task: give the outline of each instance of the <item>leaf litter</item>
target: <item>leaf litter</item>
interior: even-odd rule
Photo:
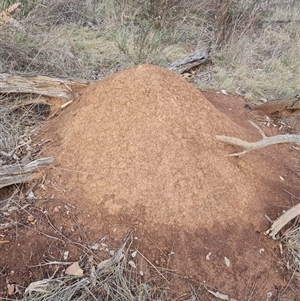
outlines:
[[[164,271],[159,271],[159,268],[154,269],[152,264],[149,265],[153,275],[147,280],[141,277],[144,275],[137,270],[138,263],[134,262],[130,249],[133,239],[130,231],[121,244],[108,259],[103,260],[96,265],[92,256],[88,258],[90,269],[80,267],[80,261],[74,262],[65,270],[65,274],[60,276],[42,280],[33,282],[26,288],[23,301],[29,300],[33,301],[68,300],[76,300],[80,301],[87,300],[139,300],[147,296],[147,300],[163,300],[168,287],[158,286],[159,281],[156,279],[162,279]],[[142,253],[136,251],[135,256]],[[142,261],[145,258],[141,256]]]

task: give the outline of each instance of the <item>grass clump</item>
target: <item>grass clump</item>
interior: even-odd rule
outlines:
[[[299,225],[292,227],[285,232],[282,238],[282,244],[284,248],[285,252],[285,257],[287,264],[288,268],[292,270],[295,275],[300,279],[300,229]]]
[[[26,164],[37,158],[41,150],[38,146],[34,144],[32,137],[38,132],[38,125],[43,117],[48,114],[48,108],[42,105],[38,105],[30,103],[26,105],[23,101],[23,96],[17,97],[14,93],[14,96],[4,95],[0,98],[0,116],[1,120],[0,129],[0,164],[3,165],[19,163]]]
[[[108,259],[98,262],[91,256],[80,261],[80,264],[85,271],[83,276],[61,275],[31,283],[27,288],[24,297],[20,300],[25,301],[70,300],[82,301],[91,300],[157,300],[164,300],[167,287],[161,286],[161,281],[164,277],[164,271],[159,271],[151,266],[146,267],[144,262],[143,270],[147,269],[149,273],[146,278],[140,269],[141,267],[136,265],[133,260],[137,261],[138,257],[132,258],[130,253],[130,249],[132,242],[132,236],[128,235],[120,247],[116,250],[109,252],[114,254]]]

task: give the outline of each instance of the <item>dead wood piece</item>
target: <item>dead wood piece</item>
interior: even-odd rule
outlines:
[[[256,110],[262,111],[264,113],[269,115],[272,114],[276,114],[281,113],[284,111],[290,111],[299,110],[300,108],[300,94],[295,95],[297,96],[287,99],[281,100],[277,100],[269,101],[254,108]]]
[[[211,48],[209,47],[203,51],[199,51],[194,53],[194,54],[184,58],[180,60],[178,60],[169,65],[168,69],[172,70],[180,74],[181,74],[188,71],[192,68],[204,63],[208,60],[209,54],[211,50]]]
[[[7,186],[17,184],[28,182],[29,182],[40,177],[40,173],[28,173],[30,174],[25,174],[9,176],[1,176],[0,179],[0,189]]]
[[[72,91],[71,86],[76,85],[86,85],[88,82],[78,82],[66,80],[44,76],[39,76],[29,77],[14,75],[6,73],[2,73],[0,76],[0,93],[30,93],[52,97],[62,98],[68,101],[71,99]]]
[[[276,220],[273,223],[270,229],[268,229],[265,233],[265,235],[269,235],[271,237],[275,240],[276,240],[276,236],[279,231],[292,220],[299,215],[300,215],[300,204],[298,204],[296,205],[285,212]]]
[[[11,185],[30,181],[40,177],[41,173],[36,171],[42,167],[48,166],[53,162],[53,158],[51,157],[46,157],[44,158],[38,159],[27,164],[16,164],[4,166],[0,167],[0,188]]]
[[[234,156],[241,157],[250,151],[265,147],[271,145],[275,144],[288,143],[300,143],[300,135],[292,135],[288,134],[284,135],[279,135],[268,137],[264,134],[262,130],[254,123],[251,121],[249,121],[251,125],[252,125],[259,131],[262,136],[262,140],[255,142],[248,142],[235,137],[221,136],[217,135],[216,138],[217,140],[222,142],[228,144],[241,147],[245,150],[244,151],[227,155],[230,156]]]

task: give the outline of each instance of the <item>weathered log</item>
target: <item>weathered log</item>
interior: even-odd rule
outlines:
[[[269,101],[255,107],[254,110],[258,110],[263,112],[266,114],[276,114],[284,112],[284,111],[289,112],[293,112],[300,109],[300,94],[298,94],[293,97],[288,99],[277,100]]]
[[[227,156],[234,156],[241,157],[250,151],[265,147],[271,145],[285,143],[300,143],[300,135],[290,135],[290,134],[271,136],[272,137],[267,137],[264,133],[256,124],[251,121],[249,121],[251,125],[252,125],[258,130],[262,137],[263,138],[259,141],[255,142],[250,142],[242,140],[238,138],[226,136],[221,136],[217,135],[216,138],[217,140],[227,144],[240,147],[244,149],[243,151],[236,153],[234,153]]]
[[[41,175],[37,170],[42,167],[49,166],[53,161],[53,157],[44,157],[46,158],[41,158],[33,161],[27,164],[16,164],[8,165],[0,167],[0,188],[11,185],[31,181],[37,178]]]
[[[57,78],[53,78],[45,76],[34,76],[30,77],[14,75],[6,73],[2,73],[0,76],[0,93],[27,93],[40,95],[64,99],[65,101],[69,101],[72,97],[72,86],[85,85],[88,83],[83,81],[81,82],[73,81],[69,80],[65,80]]]
[[[276,236],[279,231],[288,223],[299,215],[300,215],[300,204],[298,204],[296,205],[285,212],[276,220],[273,223],[270,229],[268,229],[265,233],[265,235],[269,235],[270,236],[274,239],[276,239]]]
[[[188,71],[193,68],[201,64],[205,63],[208,59],[211,48],[209,47],[203,51],[199,51],[194,53],[194,54],[184,58],[180,60],[178,60],[169,65],[168,69],[175,71],[177,73],[181,74]]]

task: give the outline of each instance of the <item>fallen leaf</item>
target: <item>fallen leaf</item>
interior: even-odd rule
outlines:
[[[134,253],[133,251],[131,255],[134,259],[135,256],[136,258],[137,252],[138,251],[134,251]]]
[[[14,284],[8,284],[7,287],[8,291],[8,295],[10,296],[14,294]]]
[[[214,292],[210,290],[207,291],[217,298],[221,299],[221,300],[236,301],[235,299],[229,298],[229,296],[218,292]]]
[[[206,256],[206,260],[210,260],[210,255],[213,253],[209,252]]]
[[[227,267],[231,266],[230,265],[230,260],[226,257],[224,257],[224,260]]]
[[[97,269],[103,269],[107,268],[112,265],[112,261],[111,259],[107,259],[102,261],[98,264]]]
[[[35,197],[34,193],[31,191],[28,195],[29,200],[30,199],[34,199]]]
[[[221,90],[221,93],[225,95],[227,95],[229,94],[225,91],[227,90]]]
[[[31,215],[29,215],[27,219],[29,222],[34,222],[35,218]]]
[[[130,260],[128,263],[129,265],[135,269],[137,268],[135,263],[134,262]]]
[[[67,260],[69,255],[69,251],[65,251],[63,255],[64,260]]]
[[[98,250],[99,249],[99,245],[100,244],[96,243],[92,245],[91,244],[90,249],[94,250]]]
[[[60,211],[61,207],[62,206],[55,206],[53,210],[53,213],[58,213]]]
[[[82,276],[83,275],[83,271],[80,267],[78,262],[79,261],[75,262],[66,269],[65,274],[70,275],[78,276]]]

